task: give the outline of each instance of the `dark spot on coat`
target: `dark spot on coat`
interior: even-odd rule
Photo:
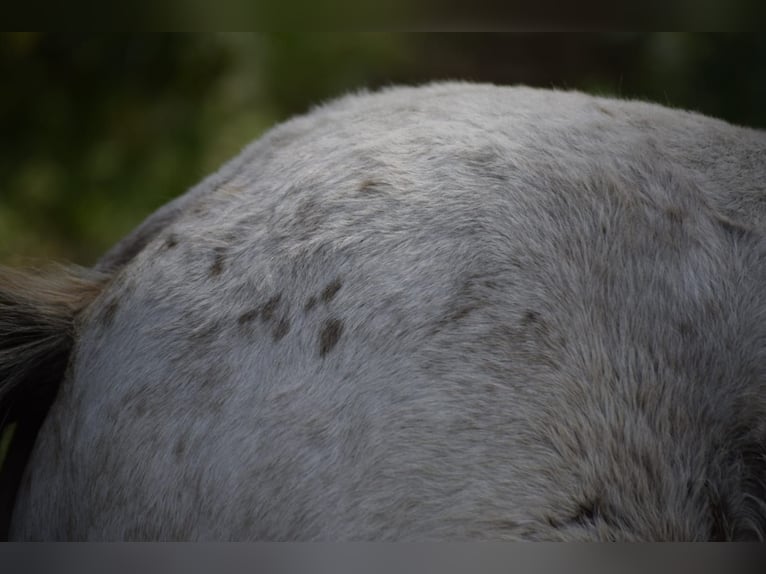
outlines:
[[[220,275],[223,270],[224,266],[225,254],[223,248],[216,248],[213,262],[210,267],[209,272],[210,276],[213,277]]]
[[[174,446],[173,453],[177,461],[179,461],[182,459],[186,449],[186,441],[184,436],[179,437]]]
[[[464,318],[470,314],[470,313],[478,308],[478,305],[467,305],[457,309],[449,316],[449,320],[454,321],[458,321]]]
[[[721,217],[719,217],[718,221],[724,231],[737,240],[741,240],[752,234],[752,230],[745,226]]]
[[[604,114],[610,117],[615,117],[614,113],[605,106],[601,104],[595,104],[595,109]]]
[[[269,321],[273,319],[274,314],[281,299],[281,294],[277,294],[271,298],[262,306],[261,311],[261,319],[264,321]]]
[[[335,296],[342,286],[342,284],[339,279],[335,279],[325,287],[321,294],[321,300],[325,303],[329,303]]]
[[[555,529],[560,529],[563,525],[561,522],[552,516],[548,515],[545,519],[548,525]]]
[[[100,322],[103,327],[109,327],[113,321],[119,306],[118,299],[112,298],[106,305],[103,310],[100,317]]]
[[[274,342],[278,342],[280,340],[289,332],[290,328],[290,324],[289,320],[285,316],[279,320],[275,326],[272,331],[272,337]]]
[[[238,324],[243,325],[253,320],[258,317],[260,313],[260,309],[256,308],[257,309],[252,309],[248,311],[241,314],[238,319]]]
[[[489,330],[483,338],[489,348],[504,349],[503,353],[511,357],[554,370],[560,370],[562,347],[566,345],[566,341],[549,333],[547,325],[541,320],[540,324],[532,323],[515,325],[510,323],[499,325]]]
[[[358,189],[359,193],[365,193],[372,190],[373,189],[375,184],[372,180],[364,180],[360,185]]]
[[[317,301],[315,296],[310,296],[306,303],[304,307],[304,311],[307,312],[311,311],[316,305]]]
[[[340,320],[332,319],[325,322],[325,323],[320,334],[319,343],[319,351],[320,357],[323,357],[334,348],[341,336],[343,331],[343,324]]]
[[[227,244],[232,245],[240,243],[242,239],[242,229],[235,228],[232,230],[227,232],[222,236],[222,240]]]
[[[544,326],[545,324],[541,318],[539,313],[535,311],[531,310],[526,310],[521,320],[521,325],[525,327],[538,326],[536,325]]]
[[[366,195],[380,191],[381,184],[378,183],[371,179],[367,179],[362,182],[358,189],[358,193]]]
[[[462,320],[475,310],[479,309],[481,305],[478,303],[470,303],[459,307],[449,312],[443,317],[436,321],[432,330],[432,334],[436,334],[452,325],[452,323]]]
[[[255,519],[252,514],[248,514],[243,518],[241,527],[240,531],[248,532],[252,531],[255,525]]]
[[[683,211],[677,207],[671,207],[664,210],[671,224],[678,225],[682,224],[685,216]]]
[[[486,295],[486,290],[496,290],[498,285],[495,279],[481,275],[470,275],[459,286],[456,293],[451,299],[442,317],[436,320],[431,334],[436,334],[445,329],[451,327],[453,323],[463,320],[472,313],[488,305],[490,301]]]
[[[695,331],[691,323],[683,321],[677,323],[677,328],[678,332],[681,336],[686,337],[690,336]]]
[[[243,326],[259,317],[264,323],[273,321],[278,307],[281,300],[281,294],[277,294],[269,299],[267,302],[260,306],[244,312],[238,317],[238,325]],[[289,329],[289,322],[284,316],[275,326],[272,335],[278,339],[283,337]]]
[[[174,234],[170,234],[166,239],[164,243],[164,247],[167,249],[171,249],[177,246],[178,242],[177,238]]]
[[[137,417],[142,417],[147,413],[148,407],[147,402],[145,397],[141,396],[135,398],[132,406],[132,410],[133,414]]]

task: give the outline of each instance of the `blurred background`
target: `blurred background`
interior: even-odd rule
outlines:
[[[709,114],[737,124],[766,128],[766,34],[518,34],[310,34],[76,35],[14,33],[0,36],[0,233],[0,263],[29,266],[51,258],[88,265],[159,206],[183,192],[277,122],[347,91],[401,83],[414,84],[443,78],[583,90],[592,93],[647,100]]]

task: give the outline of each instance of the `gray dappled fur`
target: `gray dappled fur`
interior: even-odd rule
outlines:
[[[212,177],[156,214],[108,254],[97,267],[113,279],[78,317],[80,328],[66,375],[40,433],[18,498],[11,534],[17,539],[519,540],[692,540],[761,538],[766,526],[766,133],[655,105],[592,97],[579,93],[450,83],[348,96],[276,127]]]

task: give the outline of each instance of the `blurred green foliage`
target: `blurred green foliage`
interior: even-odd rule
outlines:
[[[0,262],[23,264],[45,259],[69,260],[87,265],[158,207],[203,177],[276,122],[350,90],[399,83],[419,83],[439,79],[455,79],[564,88],[642,99],[699,111],[740,124],[766,127],[766,35],[630,34],[294,34],[272,35],[217,34],[185,35],[78,36],[24,33],[0,35],[0,70],[3,80],[0,108]]]

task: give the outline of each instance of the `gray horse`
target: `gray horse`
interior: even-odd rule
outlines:
[[[39,275],[0,270],[0,401],[5,419],[17,425],[2,478],[11,539],[56,540],[656,540],[761,539],[766,533],[766,133],[659,106],[556,91],[449,83],[347,96],[273,129],[215,174],[150,217],[90,270],[66,269]]]

